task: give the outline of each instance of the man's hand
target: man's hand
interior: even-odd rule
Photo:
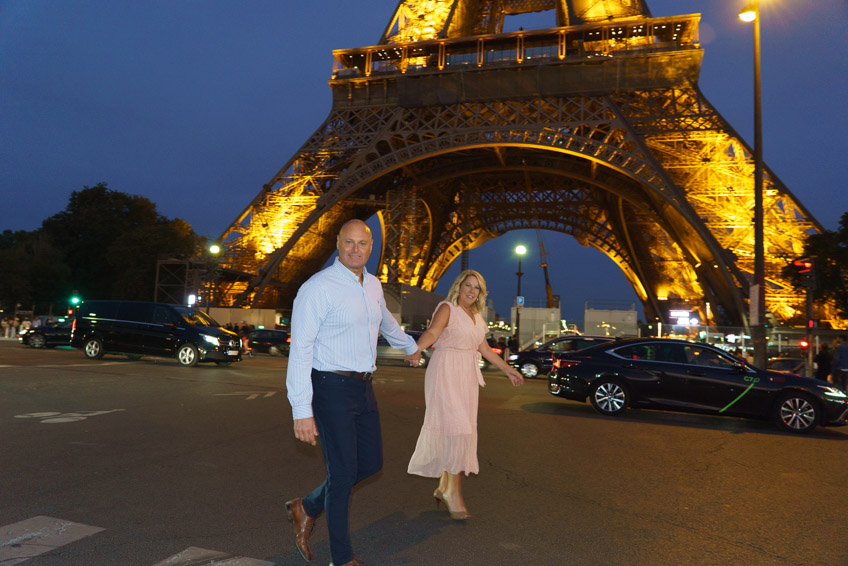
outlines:
[[[315,446],[319,435],[314,417],[307,417],[309,418],[295,419],[294,422],[294,431],[295,437],[299,440]]]
[[[420,365],[421,355],[420,349],[414,354],[406,356],[405,361],[409,363],[413,367],[417,367]]]

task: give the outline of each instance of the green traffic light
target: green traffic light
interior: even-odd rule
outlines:
[[[80,303],[80,298],[76,296],[72,296],[70,302],[72,303],[70,304],[76,305]]]

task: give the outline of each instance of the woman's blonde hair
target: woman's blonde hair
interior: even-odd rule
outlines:
[[[487,290],[485,280],[480,273],[474,270],[465,270],[460,273],[451,286],[448,292],[446,300],[457,306],[461,286],[469,276],[473,276],[477,278],[480,286],[480,291],[475,301],[469,309],[474,313],[480,313],[485,308],[487,295]]]

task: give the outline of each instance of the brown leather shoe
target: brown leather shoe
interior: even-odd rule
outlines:
[[[298,498],[285,503],[288,520],[294,524],[296,546],[304,559],[308,562],[312,562],[312,554],[308,543],[309,537],[314,527],[315,519],[308,516],[304,509],[302,502],[302,498]]]

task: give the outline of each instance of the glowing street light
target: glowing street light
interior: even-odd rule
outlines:
[[[527,250],[524,245],[518,245],[515,249],[515,254],[518,255],[518,271],[516,272],[517,278],[516,312],[515,325],[515,337],[517,345],[517,348],[520,348],[520,310],[523,299],[521,295],[521,278],[523,274],[521,266],[522,257],[526,254]]]
[[[749,295],[750,307],[750,322],[752,329],[754,348],[754,365],[764,368],[766,364],[766,336],[764,324],[765,306],[765,273],[763,187],[762,113],[761,108],[760,31],[759,0],[754,0],[739,15],[742,21],[754,23],[754,158],[755,162],[754,179],[754,279]]]

